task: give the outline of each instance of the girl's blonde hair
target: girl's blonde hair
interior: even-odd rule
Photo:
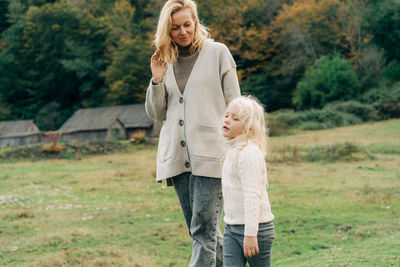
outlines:
[[[242,134],[230,140],[227,140],[227,143],[235,148],[239,152],[249,143],[253,143],[259,146],[265,157],[267,153],[267,143],[268,131],[266,123],[266,116],[263,105],[254,97],[250,96],[241,96],[237,98],[230,102],[229,106],[234,105],[238,108],[239,112],[238,117],[242,121],[243,125],[243,130]]]
[[[199,22],[198,14],[197,10],[197,6],[195,2],[191,0],[168,0],[165,4],[160,14],[160,15],[155,36],[154,44],[160,52],[160,57],[165,61],[170,64],[174,63],[177,59],[178,49],[177,45],[172,39],[170,35],[172,24],[172,15],[181,10],[187,8],[191,11],[193,20],[195,24],[195,30],[191,48],[191,52],[200,51],[203,46],[204,40],[211,39],[210,34],[207,28]]]

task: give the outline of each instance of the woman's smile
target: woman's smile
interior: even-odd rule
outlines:
[[[189,46],[192,42],[194,37],[195,27],[195,21],[193,20],[191,10],[186,8],[178,11],[171,16],[172,22],[172,26],[170,31],[170,35],[173,41],[180,46],[184,47]]]

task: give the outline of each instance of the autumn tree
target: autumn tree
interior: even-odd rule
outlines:
[[[251,93],[257,96],[266,106],[268,110],[272,110],[291,105],[291,100],[286,98],[281,97],[282,91],[273,79],[267,68],[273,56],[271,48],[271,32],[269,26],[276,15],[284,3],[289,3],[292,1],[278,0],[254,0],[245,2],[236,0],[230,0],[218,1],[214,0],[210,1],[199,2],[199,13],[209,27],[214,39],[227,45],[236,61],[238,70],[239,78],[242,86],[242,91]]]
[[[166,1],[152,0],[40,0],[20,1],[0,0],[0,119],[34,119],[45,129],[54,130],[77,108],[85,107],[136,103],[144,101],[146,89],[150,78],[149,59],[155,48],[152,44],[160,10]],[[338,52],[357,73],[363,90],[383,84],[396,84],[400,63],[398,19],[400,7],[398,0],[298,0],[197,0],[200,19],[209,28],[214,39],[228,46],[236,62],[242,91],[254,94],[266,105],[268,111],[293,107],[292,98],[295,89],[305,76],[305,70],[311,68],[319,58]],[[60,120],[52,119],[45,114],[51,114]]]
[[[112,104],[121,104],[142,103],[145,99],[145,94],[151,75],[150,68],[148,62],[152,51],[150,46],[143,41],[145,40],[138,38],[133,39],[125,39],[113,53],[112,57],[112,61],[105,72],[107,91],[107,100]]]
[[[108,52],[111,59],[110,63],[104,73],[106,90],[106,101],[114,105],[123,104],[140,103],[144,101],[146,89],[151,76],[150,72],[149,61],[153,51],[151,44],[145,32],[140,31],[140,26],[134,23],[135,11],[135,7],[131,5],[129,1],[125,0],[115,1],[113,8],[105,15],[104,19],[109,27],[110,33],[107,43]]]
[[[103,44],[107,33],[101,22],[89,16],[82,16],[79,11],[64,3],[55,3],[53,4],[46,4],[39,7],[31,6],[26,13],[19,18],[4,34],[6,35],[7,47],[4,51],[3,61],[8,61],[12,64],[8,67],[11,77],[17,76],[17,80],[11,80],[1,74],[1,80],[6,82],[7,86],[2,88],[1,92],[5,100],[13,105],[13,110],[17,118],[30,118],[40,111],[46,104],[54,101],[60,104],[62,109],[73,111],[73,106],[78,107],[102,100],[100,89],[102,85],[102,78],[99,74],[104,69],[105,51]],[[67,117],[71,114],[63,114]]]
[[[339,0],[323,0],[319,1],[313,0],[298,1],[291,5],[284,5],[282,9],[271,24],[271,33],[272,31],[271,41],[273,44],[273,51],[276,55],[274,60],[279,60],[281,67],[273,71],[277,74],[291,77],[295,77],[305,69],[305,67],[314,63],[316,59],[323,55],[328,54],[334,49],[342,50],[340,34],[335,25],[339,23],[336,16],[339,9],[342,4]]]

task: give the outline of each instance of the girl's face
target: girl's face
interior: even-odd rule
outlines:
[[[225,113],[223,123],[223,136],[228,139],[232,139],[238,136],[243,133],[243,128],[244,126],[242,121],[239,117],[239,107],[236,105],[229,105]]]
[[[172,22],[172,26],[170,31],[170,35],[173,41],[177,44],[183,47],[189,46],[192,42],[194,37],[195,27],[195,21],[193,20],[191,11],[189,8],[185,8],[178,11],[171,16]]]

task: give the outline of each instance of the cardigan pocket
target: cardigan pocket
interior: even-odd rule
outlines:
[[[162,162],[168,160],[172,155],[172,146],[169,134],[169,129],[168,131],[167,127],[163,126],[160,133],[158,148],[158,154],[157,152],[158,157],[158,161]]]
[[[203,157],[214,158],[218,159],[222,157],[223,154],[222,149],[222,138],[218,132],[218,128],[216,127],[201,125],[197,125],[194,134],[194,152],[193,150],[194,155]]]

